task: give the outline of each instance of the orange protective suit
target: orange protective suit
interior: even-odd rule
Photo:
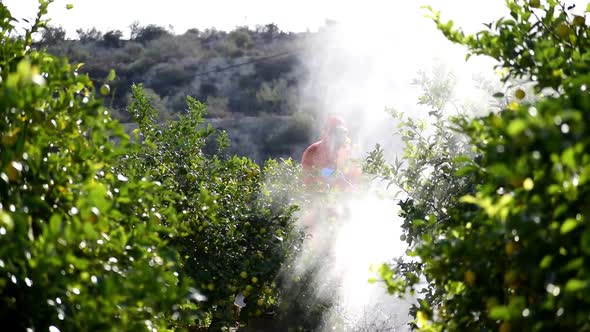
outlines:
[[[340,191],[353,191],[360,177],[361,173],[360,168],[354,165],[350,161],[351,145],[342,119],[338,117],[330,117],[324,130],[320,141],[313,143],[304,151],[301,162],[303,171],[303,180],[305,184],[314,190],[319,191],[323,191],[333,189]]]

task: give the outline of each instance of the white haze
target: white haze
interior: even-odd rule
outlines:
[[[478,105],[482,111],[488,107],[489,101],[484,92],[475,88],[474,75],[487,78],[493,81],[498,79],[493,71],[494,61],[473,57],[465,63],[466,50],[447,41],[437,29],[432,21],[424,17],[427,12],[420,3],[411,1],[395,2],[394,6],[379,2],[366,1],[358,4],[357,14],[361,21],[344,22],[322,29],[319,35],[310,40],[303,58],[309,74],[308,80],[302,85],[300,107],[304,110],[313,110],[319,120],[317,132],[321,131],[322,121],[330,115],[340,115],[348,125],[354,143],[358,145],[356,155],[362,158],[378,143],[385,147],[388,158],[401,157],[402,143],[392,135],[397,124],[384,110],[389,106],[414,117],[426,118],[427,108],[417,105],[420,89],[412,83],[420,70],[430,74],[434,66],[443,66],[456,77],[455,97],[458,104]],[[387,295],[383,284],[369,284],[367,280],[376,275],[368,271],[370,267],[403,256],[406,248],[400,239],[402,219],[397,216],[398,210],[392,198],[381,198],[382,184],[375,182],[367,192],[356,193],[352,201],[340,204],[348,209],[337,225],[324,223],[314,232],[318,238],[321,234],[335,234],[334,239],[325,245],[322,255],[334,257],[318,278],[316,286],[318,295],[336,299],[339,304],[326,314],[323,331],[339,330],[344,322],[346,331],[405,331],[409,321],[408,308],[416,300],[410,297],[402,299]],[[432,4],[435,8],[441,10],[443,18],[452,19],[469,33],[485,28],[480,23],[494,21],[503,15],[503,1],[446,1]],[[340,280],[340,287],[334,288],[327,286],[329,280]]]
[[[77,28],[88,29],[94,27],[104,31],[111,29],[118,29],[126,33],[130,23],[137,20],[141,25],[154,24],[165,26],[172,25],[177,33],[182,33],[191,27],[201,29],[213,27],[223,30],[230,30],[237,26],[248,26],[253,27],[260,24],[277,23],[282,30],[297,32],[309,30],[315,31],[324,24],[325,19],[344,21],[357,26],[372,24],[377,20],[386,21],[408,5],[398,1],[390,1],[310,0],[288,1],[264,0],[207,0],[203,1],[195,0],[127,0],[123,1],[113,0],[90,1],[86,0],[55,0],[51,6],[48,16],[52,19],[52,23],[65,27],[69,37],[75,37]],[[480,22],[475,19],[483,12],[497,11],[504,2],[500,0],[480,0],[476,1],[446,0],[438,5],[454,17],[458,17],[461,22]],[[30,19],[35,16],[39,0],[2,0],[10,9],[16,17]],[[67,11],[66,4],[74,4],[73,9]],[[404,20],[403,16],[396,16]],[[414,1],[403,1],[407,3]]]
[[[492,73],[492,60],[472,58],[465,63],[466,50],[462,47],[448,42],[429,19],[423,17],[428,12],[417,2],[405,1],[393,6],[359,6],[359,16],[364,14],[363,8],[371,8],[374,21],[368,20],[351,24],[345,22],[323,30],[318,37],[312,39],[303,58],[310,74],[309,80],[302,86],[301,108],[314,109],[323,120],[328,114],[340,115],[345,119],[354,135],[355,140],[361,147],[361,152],[365,152],[381,139],[385,145],[390,137],[376,136],[376,132],[385,136],[393,131],[382,128],[386,123],[391,124],[389,115],[384,112],[385,107],[391,107],[411,115],[422,116],[426,110],[417,106],[419,88],[412,84],[420,70],[429,73],[435,65],[445,65],[457,78],[457,96],[461,101],[482,100],[481,92],[474,88],[472,75],[476,73]],[[489,6],[490,1],[469,1],[459,7],[459,1],[445,1],[445,5],[433,6],[442,10],[444,18],[457,18],[456,25],[465,27],[467,31],[475,31],[484,27],[473,22],[490,22],[504,13],[496,6]],[[473,13],[466,18],[465,13]]]

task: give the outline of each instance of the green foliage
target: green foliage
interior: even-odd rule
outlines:
[[[407,253],[412,259],[399,258],[390,264],[383,264],[375,271],[385,283],[389,293],[403,294],[418,282],[428,266],[414,259],[417,249],[429,244],[433,235],[444,231],[450,218],[450,208],[458,204],[459,198],[473,190],[473,181],[471,177],[454,175],[467,175],[472,167],[469,162],[473,157],[468,143],[465,137],[450,129],[450,120],[445,114],[451,105],[455,106],[454,75],[440,65],[434,67],[431,73],[421,72],[414,82],[421,90],[418,102],[430,109],[426,118],[416,119],[394,110],[388,111],[398,123],[396,134],[400,137],[404,145],[402,160],[397,158],[390,165],[385,161],[383,149],[379,145],[368,156],[364,172],[376,174],[396,190],[400,201],[403,234],[400,239],[408,244]],[[424,299],[422,306],[430,306],[439,304],[444,293],[428,281],[430,286],[421,290],[421,295]],[[411,311],[415,316],[419,307],[413,307]],[[463,155],[470,157],[459,157]]]
[[[303,235],[294,229],[293,214],[296,210],[288,193],[298,178],[298,166],[289,160],[282,162],[269,161],[263,169],[249,159],[223,156],[229,143],[227,135],[203,124],[204,105],[187,97],[188,114],[162,126],[156,121],[159,115],[150,97],[138,86],[132,87],[133,100],[128,109],[138,126],[130,140],[121,125],[111,118],[96,93],[107,95],[118,77],[112,69],[101,76],[106,78],[100,89],[96,89],[90,78],[78,72],[82,65],[72,65],[65,59],[31,48],[30,31],[37,31],[49,2],[41,0],[40,17],[23,39],[9,36],[13,28],[9,11],[0,3],[1,40],[3,47],[0,57],[1,150],[0,156],[0,322],[8,330],[120,331],[181,329],[211,323],[211,330],[234,325],[239,318],[234,315],[234,297],[240,293],[248,298],[245,314],[260,314],[278,303],[280,295],[274,282],[282,262],[295,252]],[[215,137],[217,152],[205,154],[205,145]],[[280,176],[291,176],[286,183]]]
[[[420,259],[423,275],[428,283],[427,291],[436,297],[426,297],[415,314],[415,326],[428,331],[456,330],[545,331],[569,330],[590,331],[587,314],[590,308],[590,273],[588,269],[590,229],[588,225],[589,211],[590,140],[588,108],[590,107],[588,29],[585,17],[570,14],[568,8],[556,1],[515,1],[507,2],[511,17],[498,20],[485,31],[468,36],[452,27],[452,23],[441,22],[437,12],[432,16],[440,30],[452,41],[465,45],[471,53],[491,56],[498,60],[507,73],[505,80],[515,77],[533,82],[535,92],[543,94],[533,103],[523,100],[524,92],[515,92],[516,99],[503,110],[474,119],[460,118],[456,120],[456,129],[467,135],[476,155],[454,160],[457,165],[466,165],[454,175],[458,180],[467,175],[472,187],[469,194],[449,204],[445,219],[420,213],[411,216],[415,225],[438,225],[421,234],[420,243],[410,254]],[[400,286],[397,292],[416,282],[404,280],[395,272],[386,274],[389,284]]]
[[[466,35],[459,29],[453,29],[453,22],[441,22],[439,13],[432,12],[433,18],[439,29],[449,40],[468,46],[471,54],[486,55],[498,60],[503,68],[509,69],[505,79],[522,77],[535,81],[537,92],[548,87],[556,90],[567,85],[568,78],[576,76],[584,76],[588,71],[588,56],[585,50],[590,46],[589,32],[585,17],[571,14],[565,4],[555,0],[536,1],[514,0],[508,0],[507,5],[510,12],[510,18],[502,18],[492,24],[487,25],[489,30],[480,31],[474,35]]]
[[[142,148],[126,156],[123,167],[134,174],[145,176],[160,183],[167,191],[177,193],[177,197],[170,201],[170,207],[180,212],[177,216],[181,234],[172,241],[183,257],[183,272],[194,280],[199,290],[208,299],[200,305],[205,310],[213,312],[213,326],[234,325],[236,320],[233,304],[235,295],[242,293],[250,303],[244,310],[252,314],[265,310],[278,302],[274,281],[284,260],[290,257],[302,239],[302,235],[294,227],[294,220],[292,215],[295,210],[286,194],[287,187],[273,187],[273,175],[283,169],[295,169],[295,165],[289,160],[282,164],[270,161],[263,170],[249,159],[236,157],[222,158],[223,149],[227,144],[227,136],[221,135],[218,140],[218,152],[212,155],[205,155],[203,151],[207,143],[216,133],[211,126],[205,126],[203,116],[206,106],[190,97],[187,98],[188,114],[161,127],[155,122],[156,112],[139,85],[132,88],[134,100],[129,109],[139,126],[135,133],[136,139],[142,141]]]
[[[168,193],[160,194],[159,183],[149,180],[130,181],[132,174],[122,173],[115,167],[121,155],[131,148],[123,129],[104,109],[88,76],[78,74],[78,68],[65,60],[30,48],[30,31],[36,31],[49,2],[41,0],[39,19],[23,39],[8,37],[12,18],[6,7],[0,3],[2,34],[0,101],[1,106],[0,193],[0,320],[4,328],[10,330],[51,330],[51,326],[64,331],[105,331],[165,329],[181,317],[180,307],[187,314],[193,306],[188,299],[187,282],[179,279],[178,255],[167,243],[168,238],[177,234],[174,211],[165,207]]]

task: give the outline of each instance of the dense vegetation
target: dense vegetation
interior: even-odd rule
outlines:
[[[162,129],[155,121],[158,112],[152,107],[140,86],[133,86],[133,101],[129,109],[139,124],[136,139],[143,139],[137,150],[122,157],[116,168],[125,170],[126,175],[139,179],[147,174],[151,180],[160,183],[168,201],[167,206],[177,212],[175,217],[181,226],[175,226],[182,233],[170,240],[180,254],[183,273],[194,281],[203,295],[208,299],[199,306],[206,313],[213,313],[213,323],[223,326],[236,320],[234,313],[234,296],[242,293],[251,304],[244,309],[244,313],[259,314],[278,303],[275,280],[284,262],[296,253],[303,236],[295,228],[293,216],[296,207],[291,205],[292,187],[299,177],[297,167],[289,160],[280,163],[268,160],[263,170],[251,160],[241,157],[224,157],[224,151],[228,143],[226,134],[204,125],[205,106],[187,96],[188,114],[168,123]],[[216,134],[216,154],[203,155],[208,138]],[[287,183],[281,178],[286,176],[293,180]]]
[[[433,21],[449,40],[467,46],[469,53],[494,57],[504,70],[506,84],[517,78],[522,86],[516,86],[507,106],[479,117],[458,117],[450,122],[437,116],[435,133],[431,137],[422,136],[422,127],[413,121],[406,121],[407,129],[402,132],[407,143],[405,161],[390,165],[384,164],[379,149],[372,154],[370,160],[374,170],[405,190],[408,198],[401,203],[405,239],[410,246],[408,253],[412,259],[381,267],[380,272],[391,292],[401,294],[408,289],[420,289],[424,299],[414,311],[414,327],[427,331],[457,330],[542,331],[589,331],[588,317],[590,288],[589,264],[590,254],[589,202],[590,136],[588,129],[590,101],[589,50],[589,31],[585,14],[572,14],[572,9],[554,0],[538,1],[509,0],[507,4],[511,17],[501,19],[475,35],[467,35],[453,27],[452,22],[441,22],[438,12],[432,12]],[[533,101],[525,99],[524,84],[533,84]],[[444,94],[434,95],[444,104]],[[456,134],[449,134],[449,126]]]
[[[161,126],[156,121],[158,113],[140,86],[133,86],[132,103],[126,108],[138,126],[131,139],[105,108],[91,79],[79,71],[80,66],[31,46],[32,36],[47,23],[43,19],[50,1],[40,1],[39,16],[24,36],[16,36],[10,11],[0,3],[1,41],[0,130],[2,137],[0,159],[0,321],[7,330],[91,331],[157,330],[195,326],[231,326],[278,303],[279,293],[273,282],[284,260],[296,250],[302,235],[293,229],[293,207],[281,186],[272,181],[289,171],[296,181],[298,168],[289,162],[269,161],[263,170],[250,159],[226,156],[227,135],[203,124],[204,105],[188,97],[184,115]],[[241,318],[234,315],[233,298],[241,292],[249,302]],[[99,90],[107,95],[108,84],[118,78],[112,70]],[[212,152],[205,153],[206,144],[213,144]]]

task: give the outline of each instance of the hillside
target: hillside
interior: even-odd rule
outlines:
[[[124,39],[121,31],[100,32],[95,29],[85,31],[79,30],[77,39],[66,39],[64,30],[55,26],[45,31],[38,45],[57,55],[66,56],[74,63],[83,63],[81,71],[88,74],[98,87],[113,68],[118,77],[110,86],[110,92],[105,98],[106,105],[121,122],[128,123],[130,119],[126,109],[130,99],[131,84],[142,84],[160,112],[159,121],[172,119],[185,110],[185,96],[191,96],[208,105],[208,117],[219,127],[227,130],[233,142],[230,152],[252,157],[259,163],[269,157],[299,157],[304,147],[312,138],[312,115],[298,108],[299,83],[304,81],[307,74],[299,56],[310,33],[285,33],[272,23],[252,30],[242,26],[230,32],[209,29],[202,31],[193,28],[182,34],[175,34],[166,28],[152,25],[142,27],[133,23],[129,39]]]

